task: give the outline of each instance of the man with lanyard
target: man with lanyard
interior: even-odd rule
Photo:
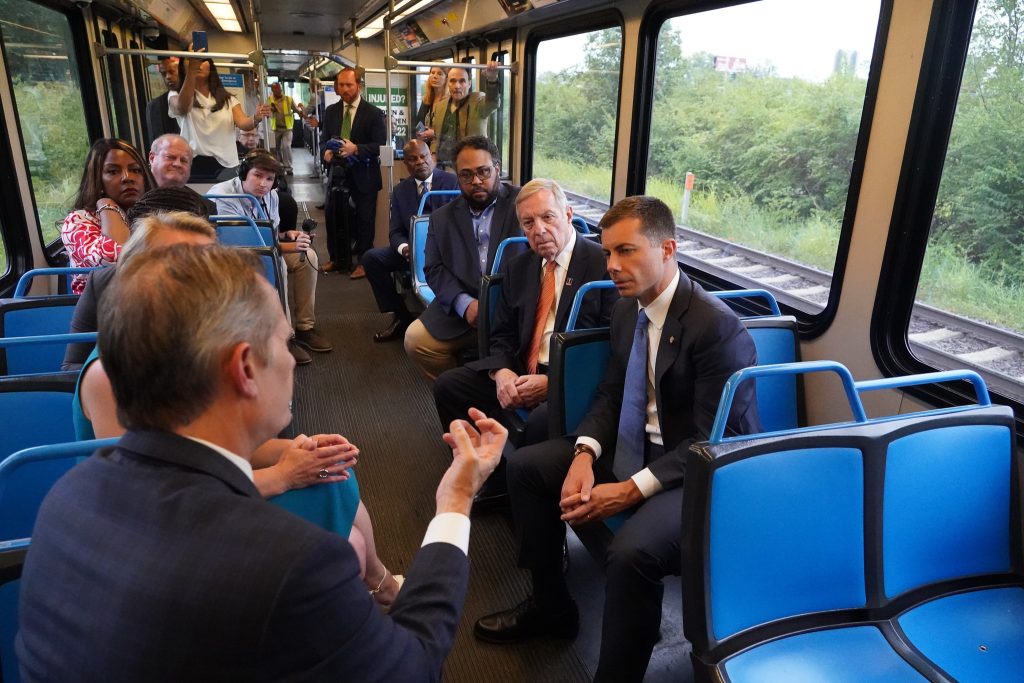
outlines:
[[[293,176],[291,147],[293,134],[292,130],[293,114],[296,110],[300,115],[304,115],[304,107],[300,104],[296,104],[290,96],[283,94],[280,83],[272,83],[271,88],[272,94],[268,101],[273,113],[270,119],[270,124],[275,136],[275,147],[278,158],[283,166],[285,174]]]
[[[288,346],[298,364],[309,364],[312,358],[299,345],[316,352],[330,352],[334,346],[315,330],[315,298],[318,260],[316,253],[311,247],[311,236],[299,230],[289,230],[280,234],[280,247],[287,274],[286,278],[294,300],[293,317],[295,336]],[[277,230],[281,224],[279,192],[276,188],[276,180],[282,169],[278,161],[266,150],[255,150],[243,159],[239,167],[239,177],[211,186],[209,194],[249,194],[257,197],[265,214]],[[251,202],[241,198],[216,199],[218,213],[225,215],[242,215],[258,220],[262,218],[257,208]]]

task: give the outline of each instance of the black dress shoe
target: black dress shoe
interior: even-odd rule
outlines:
[[[374,342],[381,343],[404,338],[405,332],[409,323],[396,318],[391,325],[383,330],[379,331],[374,334]]]
[[[481,617],[474,625],[474,633],[476,637],[487,642],[502,644],[512,644],[521,642],[534,637],[545,636],[557,638],[575,638],[579,629],[579,615],[575,603],[571,601],[557,610],[545,609],[531,597],[511,609]]]

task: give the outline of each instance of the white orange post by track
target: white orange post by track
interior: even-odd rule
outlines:
[[[683,195],[680,219],[680,224],[685,226],[687,222],[690,200],[694,185],[695,175],[691,172],[687,172],[685,176],[684,195]]]

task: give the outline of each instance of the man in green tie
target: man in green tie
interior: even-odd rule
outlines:
[[[327,108],[324,113],[322,158],[330,168],[330,187],[342,192],[331,192],[329,196],[339,198],[347,194],[351,201],[340,201],[340,206],[329,206],[327,210],[328,246],[330,262],[324,265],[325,272],[341,269],[339,261],[348,250],[341,233],[341,222],[346,211],[350,233],[347,238],[355,241],[355,255],[360,256],[374,245],[377,194],[382,187],[379,158],[381,146],[386,143],[386,129],[384,113],[378,108],[361,98],[362,79],[357,68],[347,67],[338,72],[335,79],[335,91],[342,100]],[[354,280],[366,276],[362,265],[357,265],[350,274]]]

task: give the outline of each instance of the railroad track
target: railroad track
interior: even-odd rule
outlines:
[[[908,338],[915,354],[925,362],[940,368],[968,368],[985,373],[987,382],[992,389],[1018,400],[1024,400],[1024,336],[918,303],[910,322]],[[735,283],[741,288],[760,288],[770,290],[781,303],[797,309],[811,312],[822,309],[827,303],[832,278],[830,273],[726,241],[685,227],[677,226],[678,254],[683,263]],[[608,206],[574,193],[566,193],[575,213],[596,224]]]

